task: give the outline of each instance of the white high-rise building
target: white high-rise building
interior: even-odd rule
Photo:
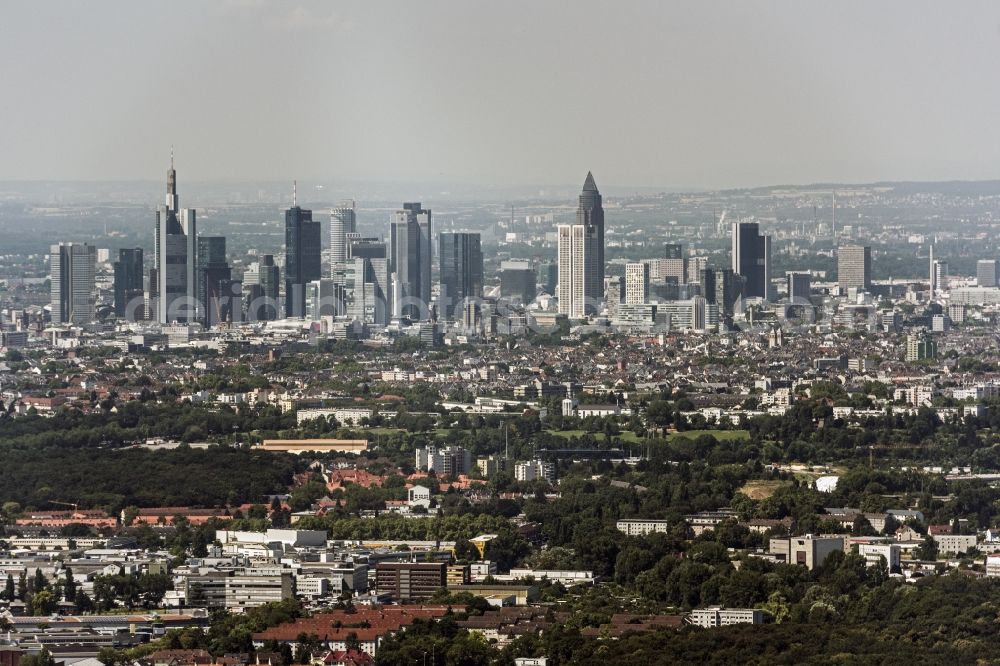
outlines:
[[[347,240],[349,235],[356,234],[356,216],[354,200],[344,200],[331,210],[331,262],[335,264],[345,262],[348,256]]]
[[[934,260],[931,267],[931,294],[932,298],[937,296],[940,292],[948,290],[948,282],[947,278],[949,271],[949,266],[947,262],[942,260]]]
[[[573,319],[584,319],[588,312],[593,312],[594,304],[587,304],[588,281],[590,264],[596,261],[596,237],[588,232],[588,227],[583,225],[574,224],[557,226],[558,278],[557,292],[559,312]]]
[[[51,320],[53,324],[90,324],[95,318],[96,294],[95,280],[96,272],[96,247],[85,243],[61,243],[50,247],[51,295]]]
[[[932,243],[929,247],[929,288],[930,296],[932,300],[936,293],[934,247]]]
[[[626,304],[639,304],[647,302],[649,297],[650,268],[648,263],[637,262],[635,263],[627,263],[625,269],[625,300]]]

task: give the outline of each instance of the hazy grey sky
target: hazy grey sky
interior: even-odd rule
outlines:
[[[0,179],[161,179],[171,143],[175,144],[181,178],[445,181],[503,185],[576,183],[592,168],[601,185],[732,186],[791,182],[1000,178],[1000,2],[820,2],[520,1],[268,2],[249,0],[135,2],[5,0],[0,6]]]

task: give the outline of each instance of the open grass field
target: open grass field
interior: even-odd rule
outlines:
[[[694,439],[702,435],[711,435],[720,441],[741,440],[749,439],[749,432],[745,430],[725,430],[710,429],[706,430],[699,430],[679,432],[672,435],[672,438],[681,437],[685,437]]]
[[[711,435],[720,441],[748,439],[749,433],[744,430],[721,430],[709,429],[705,430],[687,431],[670,435],[671,438],[681,437],[696,438],[705,434]],[[568,440],[590,434],[599,441],[607,441],[604,433],[589,433],[584,430],[547,430],[546,433]],[[358,431],[372,438],[392,435],[406,431],[398,428],[385,427],[359,428]],[[644,440],[631,431],[622,431],[617,437],[624,443],[640,443]],[[444,438],[454,429],[438,428],[431,431],[435,437]]]
[[[566,439],[570,439],[583,436],[588,434],[592,435],[595,439],[602,441],[606,440],[604,433],[589,433],[583,430],[568,430],[564,431],[548,430],[548,434]],[[630,431],[623,431],[617,436],[622,442],[629,443],[637,443],[643,440]]]
[[[738,491],[754,500],[762,500],[771,497],[777,490],[783,486],[789,485],[789,481],[771,480],[756,480],[754,481],[749,481]]]

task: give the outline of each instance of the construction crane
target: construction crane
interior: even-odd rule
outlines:
[[[719,217],[717,221],[717,234],[721,236],[728,235],[725,227],[725,222],[727,211],[725,208],[722,213]]]
[[[74,513],[78,513],[78,503],[70,503],[59,501],[49,500],[49,503],[54,504],[73,507]]]

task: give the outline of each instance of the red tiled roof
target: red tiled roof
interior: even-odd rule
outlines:
[[[414,619],[433,619],[443,617],[450,609],[457,612],[464,611],[464,606],[386,606],[361,609],[351,613],[340,611],[318,614],[308,618],[302,618],[253,634],[254,640],[294,641],[302,634],[317,636],[321,640],[332,641],[346,639],[351,632],[356,633],[359,640],[369,641],[413,623]]]

